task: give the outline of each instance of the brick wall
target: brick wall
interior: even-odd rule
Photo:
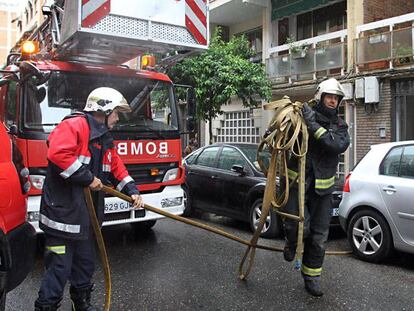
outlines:
[[[392,140],[391,122],[392,118],[392,99],[390,81],[389,79],[385,80],[380,80],[380,102],[378,105],[378,111],[368,114],[365,112],[363,103],[358,103],[356,110],[356,160],[358,161],[368,152],[371,145],[380,143],[389,142]],[[386,138],[379,138],[379,127],[386,127]]]
[[[367,23],[396,16],[406,14],[414,11],[414,1],[410,0],[364,0],[364,23]]]

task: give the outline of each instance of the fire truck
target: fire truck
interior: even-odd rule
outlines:
[[[182,152],[181,135],[194,128],[195,94],[193,88],[186,89],[186,108],[182,109],[178,102],[174,84],[162,70],[186,56],[205,50],[208,44],[208,5],[205,0],[145,0],[138,1],[116,0],[59,0],[43,8],[46,19],[22,44],[19,52],[8,55],[6,70],[1,71],[3,81],[0,91],[0,117],[22,152],[25,166],[29,169],[30,188],[28,200],[28,219],[37,232],[41,232],[38,226],[40,198],[46,173],[47,159],[47,138],[56,125],[67,115],[83,109],[89,92],[99,87],[110,87],[122,92],[133,112],[120,115],[120,120],[112,131],[117,150],[146,203],[178,215],[184,212],[185,197],[182,186],[185,176],[181,160]],[[106,196],[104,226],[140,222],[140,226],[151,227],[162,216],[143,210],[134,210],[126,201]],[[132,59],[136,59],[140,69],[131,69],[124,64]],[[168,55],[157,64],[154,55]],[[85,164],[88,159],[78,159]]]

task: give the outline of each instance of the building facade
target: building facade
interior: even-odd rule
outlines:
[[[272,83],[272,100],[288,95],[294,100],[305,101],[313,98],[317,84],[329,77],[334,77],[342,83],[346,91],[346,97],[340,108],[340,113],[348,123],[351,137],[351,147],[342,157],[338,169],[340,184],[344,177],[369,149],[370,145],[384,142],[414,139],[414,83],[414,1],[380,0],[345,0],[341,1],[319,0],[298,1],[294,0],[212,0],[210,4],[210,23],[224,26],[230,36],[240,33],[248,34],[261,29],[262,35],[255,35],[250,44],[257,49],[265,66],[268,77]],[[243,127],[227,131],[227,120],[240,112],[248,112],[250,124],[254,124],[254,133],[263,134],[270,117],[261,107],[254,109],[246,109],[236,99],[228,106],[223,106],[224,115],[213,121],[213,141],[241,142],[234,132],[244,132]],[[256,138],[245,142],[256,142]]]
[[[7,56],[10,50],[14,45],[17,39],[17,33],[16,24],[13,22],[17,16],[19,10],[19,6],[15,2],[0,0],[0,67],[4,66],[6,62]]]

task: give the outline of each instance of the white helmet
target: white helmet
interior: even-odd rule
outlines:
[[[321,82],[318,86],[315,95],[315,99],[319,101],[322,99],[322,95],[325,93],[326,94],[332,94],[337,95],[339,96],[338,105],[342,100],[345,95],[344,90],[342,86],[336,79],[332,78],[329,79]]]
[[[126,100],[120,92],[112,88],[106,87],[101,87],[92,91],[89,95],[87,99],[85,107],[83,110],[89,112],[102,112],[109,116],[116,107],[120,112],[130,112],[131,109]]]

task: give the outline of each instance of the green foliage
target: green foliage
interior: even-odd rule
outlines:
[[[210,121],[222,113],[221,106],[229,103],[231,96],[237,96],[242,99],[244,106],[249,107],[256,107],[261,99],[270,99],[271,95],[271,87],[265,73],[264,66],[261,64],[252,63],[249,59],[255,54],[249,47],[248,42],[244,36],[233,37],[228,44],[221,39],[221,32],[218,27],[211,39],[209,49],[205,52],[197,56],[186,59],[172,67],[168,73],[175,83],[191,85],[195,87],[197,100],[197,112],[199,119]]]

